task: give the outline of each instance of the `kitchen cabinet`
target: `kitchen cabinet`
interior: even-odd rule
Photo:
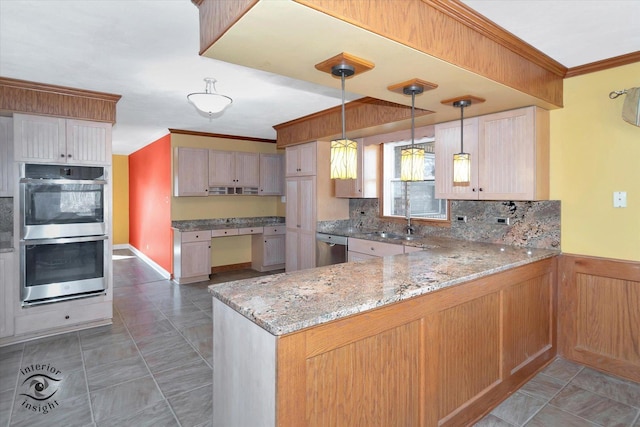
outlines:
[[[252,236],[252,269],[262,272],[285,268],[286,226],[265,226],[262,235],[257,234]]]
[[[212,234],[211,230],[180,232],[174,229],[174,280],[179,284],[190,283],[208,280],[211,273],[211,242]],[[235,234],[238,234],[237,229],[235,229]]]
[[[303,144],[287,147],[285,153],[285,163],[286,177],[316,175],[316,154],[317,142],[312,142]]]
[[[219,187],[236,188],[232,194],[256,194],[260,183],[259,160],[259,153],[237,152],[213,150],[209,150],[208,183],[209,187]],[[225,194],[230,194],[227,189]],[[245,190],[237,190],[242,187]]]
[[[335,179],[335,196],[342,198],[378,198],[378,193],[377,177],[378,173],[378,161],[380,145],[365,145],[364,141],[361,139],[357,141],[357,179]]]
[[[259,158],[259,171],[260,175],[259,182],[259,195],[263,196],[274,195],[284,195],[284,156],[281,154],[276,154],[260,153]]]
[[[316,176],[311,176],[289,177],[286,182],[286,271],[292,271],[315,267],[315,240],[316,218]]]
[[[13,159],[13,120],[8,117],[0,117],[0,197],[14,197],[13,178],[14,174]]]
[[[348,262],[379,257],[391,256],[405,253],[403,244],[397,244],[353,238],[348,238]]]
[[[185,147],[176,147],[174,150],[174,196],[209,196],[208,173],[208,150],[204,149]]]
[[[453,154],[460,151],[460,132],[459,121],[435,125],[436,141],[436,197],[442,199],[491,200],[545,200],[549,198],[549,112],[537,107],[527,107],[465,120],[464,139],[464,151],[471,154],[472,163],[471,184],[463,186],[453,184]]]
[[[13,118],[14,126],[14,157],[16,161],[35,163],[65,163],[85,165],[111,165],[111,139],[112,125],[109,123],[67,119],[45,116],[37,116],[21,114],[14,114]]]
[[[17,281],[17,276],[15,279],[13,273],[17,266],[14,262],[14,252],[7,252],[5,253],[0,253],[0,338],[10,336],[14,334],[14,291],[19,289]]]

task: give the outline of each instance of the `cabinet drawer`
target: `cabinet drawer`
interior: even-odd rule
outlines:
[[[268,226],[264,227],[264,235],[284,235],[286,231],[286,227],[283,225],[281,226]]]
[[[263,233],[263,227],[246,227],[242,228],[238,228],[238,234],[240,235],[259,234]]]
[[[211,238],[211,231],[207,230],[202,230],[198,231],[183,232],[180,234],[181,242],[183,243],[203,241],[210,240]]]
[[[348,251],[348,262],[352,262],[364,260],[373,259],[374,259],[379,257],[375,255],[365,254],[361,253],[352,251]]]
[[[399,244],[393,244],[381,242],[358,239],[348,239],[348,250],[365,254],[375,255],[381,257],[395,255],[404,253],[403,245]]]
[[[211,232],[211,236],[212,238],[219,237],[231,236],[238,235],[238,229],[236,228],[234,229],[228,229],[212,230]]]
[[[56,328],[75,325],[108,319],[112,319],[112,301],[98,303],[72,307],[68,307],[58,310],[45,311],[37,313],[27,313],[26,315],[16,316],[15,321],[15,334],[18,335],[46,330]],[[33,310],[31,308],[22,310]]]

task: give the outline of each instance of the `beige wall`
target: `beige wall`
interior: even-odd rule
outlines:
[[[616,68],[571,78],[564,80],[564,108],[551,112],[551,197],[562,201],[562,251],[568,253],[640,261],[640,127],[633,126],[622,120],[621,115],[624,95],[613,101],[607,96],[611,91],[640,86],[640,62]],[[628,208],[613,208],[613,191],[627,191]]]
[[[129,244],[129,175],[128,156],[124,155],[112,155],[112,177],[113,205],[113,245]]]

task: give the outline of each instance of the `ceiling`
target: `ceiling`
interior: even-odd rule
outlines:
[[[113,133],[113,149],[115,154],[129,154],[166,134],[169,128],[262,138],[275,139],[274,125],[338,105],[341,97],[339,83],[328,86],[294,79],[199,56],[198,9],[188,0],[50,0],[46,1],[0,0],[0,76],[123,95],[117,106],[117,121]],[[640,17],[640,1],[526,0],[515,1],[495,0],[462,0],[468,5],[565,66],[570,68],[640,50],[640,32],[637,27]],[[216,91],[234,98],[232,106],[216,117],[210,118],[197,112],[186,100],[187,93],[204,91],[204,77],[215,77],[218,81]],[[347,100],[356,99],[368,93],[348,93]]]

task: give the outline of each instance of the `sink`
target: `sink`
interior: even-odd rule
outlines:
[[[417,238],[418,237],[414,235],[400,234],[391,232],[381,231],[375,231],[377,232],[366,233],[367,235],[374,236],[396,240],[406,240],[408,241],[413,240]]]

